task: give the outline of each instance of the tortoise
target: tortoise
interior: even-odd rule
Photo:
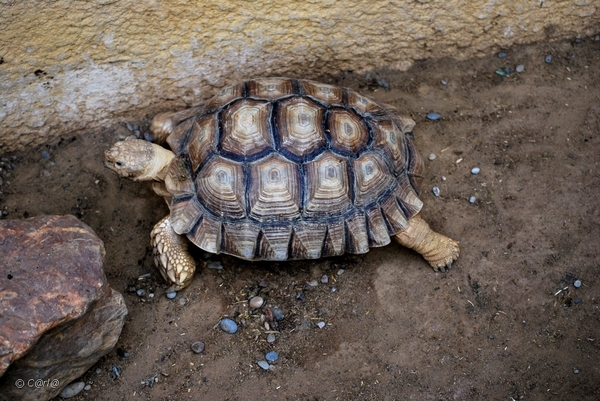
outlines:
[[[410,118],[399,115],[391,108],[349,89],[308,80],[279,78],[264,78],[251,80],[227,87],[202,105],[178,112],[158,114],[153,120],[151,129],[155,143],[139,139],[125,139],[105,152],[105,165],[121,176],[136,180],[154,180],[153,189],[169,203],[170,214],[157,223],[151,232],[154,260],[165,280],[178,290],[190,285],[196,266],[188,250],[188,241],[205,251],[232,255],[245,260],[270,260],[313,259],[350,253],[360,254],[395,241],[420,253],[436,271],[445,271],[459,255],[458,243],[432,230],[419,214],[423,204],[419,197],[419,184],[422,179],[423,161],[415,146],[413,131],[415,122]],[[166,143],[170,150],[160,145]]]

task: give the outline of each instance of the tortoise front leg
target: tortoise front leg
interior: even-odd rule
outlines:
[[[458,243],[450,238],[433,231],[425,221],[418,215],[410,219],[407,229],[397,234],[394,238],[397,242],[406,247],[413,249],[422,255],[436,271],[440,270],[445,273],[446,266],[449,270],[452,266],[452,262],[458,258],[460,252]]]
[[[174,231],[172,227],[168,215],[155,225],[151,233],[151,243],[153,247],[153,252],[155,264],[161,273],[166,282],[172,283],[175,290],[180,290],[186,287],[191,283],[196,267],[195,263],[188,251],[188,244],[185,238]]]

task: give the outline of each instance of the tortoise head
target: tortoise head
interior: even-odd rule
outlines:
[[[104,153],[104,162],[105,166],[114,171],[120,176],[136,180],[147,180],[154,179],[152,172],[156,170],[154,165],[156,164],[154,146],[152,143],[138,139],[126,139],[126,140],[118,142],[112,147]]]

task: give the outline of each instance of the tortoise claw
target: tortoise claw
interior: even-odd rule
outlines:
[[[443,265],[439,267],[439,270],[443,273],[447,272],[446,271],[445,267]]]
[[[452,262],[447,262],[446,266],[449,271],[452,267]]]

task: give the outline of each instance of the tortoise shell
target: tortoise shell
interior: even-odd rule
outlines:
[[[172,118],[173,130],[167,141],[176,156],[169,168],[165,183],[172,196],[170,219],[174,229],[206,252],[230,254],[248,260],[310,259],[352,253],[359,254],[390,242],[390,237],[405,229],[409,219],[420,211],[422,203],[418,196],[423,162],[415,147],[413,133],[414,121],[397,116],[377,101],[348,89],[307,80],[274,78],[248,81],[224,89],[202,106],[176,113]]]

